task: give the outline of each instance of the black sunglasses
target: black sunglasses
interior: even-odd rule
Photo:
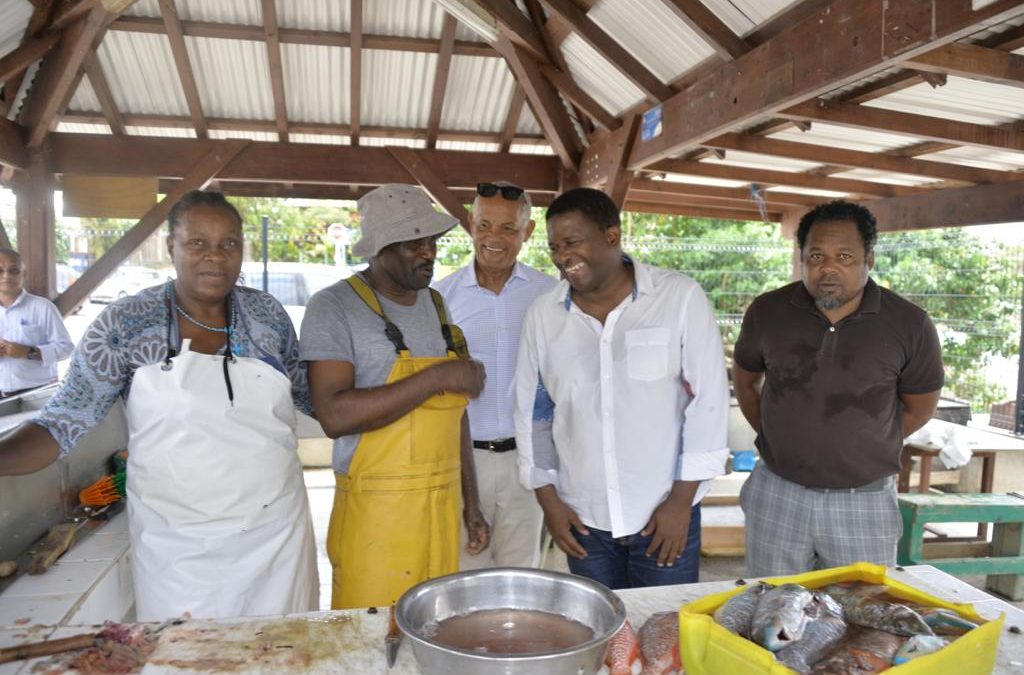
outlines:
[[[516,201],[522,196],[524,189],[517,186],[509,185],[498,185],[491,183],[478,183],[476,189],[477,195],[487,198],[492,197],[499,193],[505,200]]]

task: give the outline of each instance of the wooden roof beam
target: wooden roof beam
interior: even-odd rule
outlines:
[[[664,83],[586,15],[572,0],[543,0],[545,5],[563,20],[569,23],[586,42],[608,60],[608,62],[633,82],[655,102],[667,100],[675,94],[674,90]]]
[[[431,149],[436,147],[447,87],[449,73],[451,68],[455,35],[458,22],[456,18],[450,14],[446,13],[442,24],[441,47],[437,59],[430,111],[428,121],[426,147]]]
[[[654,201],[650,194],[692,197],[702,197],[708,199],[750,203],[751,199],[750,187],[724,187],[701,185],[662,180],[654,180],[643,178],[635,178],[629,187],[629,196],[637,192],[638,197],[647,201]],[[828,200],[828,198],[773,190],[763,192],[770,207],[813,206]]]
[[[359,147],[361,131],[361,85],[363,38],[363,0],[350,0],[350,26],[351,32],[350,55],[350,79],[349,83],[350,103],[350,144]]]
[[[662,104],[662,135],[635,144],[630,168],[641,168],[700,144],[718,135],[764,119],[794,105],[897,64],[909,58],[967,36],[994,23],[1024,15],[1024,4],[1019,0],[997,0],[975,11],[971,0],[945,0],[939,6],[931,0],[904,0],[896,5],[875,0],[836,0],[825,10],[805,20],[734,61],[727,63]]]
[[[562,95],[571,102],[598,125],[605,129],[612,131],[619,128],[622,124],[621,120],[610,114],[596,101],[575,83],[569,73],[547,64],[540,64],[540,71]]]
[[[498,26],[500,33],[527,53],[537,61],[544,62],[548,60],[547,50],[544,42],[536,27],[530,19],[519,10],[512,0],[477,0],[493,15]]]
[[[162,19],[172,54],[192,121],[193,128],[198,138],[207,138],[208,130],[199,93],[197,88],[177,10],[175,0],[159,0]]]
[[[930,194],[875,200],[865,204],[877,218],[879,231],[893,231],[1015,222],[1020,220],[1020,206],[1024,201],[1024,181],[1011,182],[934,191]]]
[[[951,75],[999,84],[1024,87],[1024,56],[1000,50],[964,44],[950,44],[943,47],[907,60],[903,64],[918,70],[945,75]]]
[[[47,54],[60,40],[61,36],[60,32],[48,32],[39,37],[26,40],[21,43],[18,48],[0,58],[0,82],[5,82],[26,69],[33,63]]]
[[[28,165],[28,154],[24,139],[24,128],[5,118],[0,117],[0,165],[17,169],[26,169]]]
[[[635,212],[668,214],[699,218],[708,218],[726,220],[749,221],[762,221],[761,214],[756,210],[748,210],[710,206],[702,204],[692,204],[653,202],[643,201],[631,198],[626,201],[623,210]],[[781,222],[783,215],[779,212],[766,212],[767,222]]]
[[[54,0],[41,0],[35,7],[27,25],[22,39],[22,43],[37,37],[41,35],[49,22]],[[23,81],[25,70],[22,70],[6,78],[0,78],[3,88],[0,94],[0,117],[6,117],[12,108]]]
[[[499,152],[508,152],[513,141],[518,124],[526,99],[526,94],[523,88],[517,83],[514,88],[511,98],[508,111],[503,129],[499,138]]]
[[[742,38],[737,35],[713,12],[699,0],[663,0],[668,7],[692,30],[714,49],[719,56],[726,61],[735,59],[747,53],[751,48]]]
[[[573,108],[577,120],[583,129],[585,135],[589,136],[594,129],[594,124],[585,109],[577,100],[594,100],[576,85],[571,76],[571,72],[560,47],[560,42],[556,42],[548,28],[549,22],[539,0],[523,0],[530,18],[543,42],[550,64],[541,64],[543,73],[569,101]],[[545,72],[545,68],[552,68],[556,71],[561,71],[554,76],[562,75],[562,84],[566,89],[561,88],[558,83],[551,79],[551,74]],[[570,96],[565,89],[573,91],[576,96]],[[596,105],[596,110],[603,110],[600,105]]]
[[[263,25],[268,59],[268,63],[275,114],[275,119],[279,142],[289,142],[288,119],[286,102],[282,59],[279,38],[279,29],[276,11],[276,0],[262,0]]]
[[[122,135],[126,133],[123,117],[119,111],[110,89],[97,54],[93,51],[86,56],[83,65],[85,73],[99,102],[104,117],[113,134]]]
[[[445,185],[429,161],[422,155],[414,149],[403,147],[389,147],[388,151],[408,172],[415,182],[419,184],[430,196],[437,203],[448,213],[457,219],[462,227],[469,233],[469,213],[460,199]]]

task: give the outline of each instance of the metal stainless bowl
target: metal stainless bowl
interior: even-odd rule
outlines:
[[[620,598],[603,585],[585,578],[566,574],[527,568],[493,568],[458,573],[424,582],[407,591],[397,602],[396,621],[412,647],[416,661],[425,675],[445,675],[457,673],[472,673],[476,675],[591,675],[600,669],[607,642],[622,626],[626,617],[625,608]],[[490,609],[537,610],[561,615],[584,624],[595,632],[591,640],[564,650],[540,653],[493,655],[441,645],[424,634],[424,627],[452,617]]]

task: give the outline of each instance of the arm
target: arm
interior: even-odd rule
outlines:
[[[347,361],[313,361],[308,364],[310,393],[317,418],[327,435],[332,438],[373,430],[386,426],[413,410],[433,395],[446,391],[465,394],[471,398],[478,396],[483,386],[484,376],[483,365],[476,361],[462,359],[442,362],[396,382],[376,387],[361,389],[355,388],[355,366]]]
[[[740,408],[745,418],[756,433],[761,433],[761,388],[766,367],[756,314],[757,305],[755,301],[744,314],[741,330],[734,347],[732,377],[734,391]]]
[[[733,368],[733,385],[738,403],[742,413],[755,432],[760,433],[761,421],[761,384],[763,380],[763,373],[753,372],[744,369],[734,361]]]
[[[903,393],[899,395],[902,405],[902,414],[903,436],[905,438],[924,426],[931,418],[934,413],[942,390],[937,390],[923,394],[911,394]]]
[[[480,510],[477,481],[470,432],[468,414],[464,414],[461,423],[460,452],[461,466],[461,479],[463,503],[463,518],[467,529],[468,539],[465,550],[471,555],[476,555],[487,548],[490,538],[489,527]]]
[[[46,341],[38,346],[41,360],[45,365],[61,361],[69,357],[73,353],[74,345],[57,308],[50,302],[45,322],[47,334]]]
[[[59,447],[56,441],[45,428],[29,422],[22,424],[0,437],[0,476],[30,474],[46,468],[59,457]]]

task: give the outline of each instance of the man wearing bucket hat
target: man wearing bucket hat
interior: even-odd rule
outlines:
[[[454,218],[436,211],[430,199],[415,186],[389,184],[374,190],[358,201],[362,234],[352,253],[369,259],[368,270],[320,291],[310,300],[302,327],[301,358],[309,363],[310,391],[318,422],[334,441],[333,460],[337,486],[327,545],[333,568],[332,608],[380,606],[394,603],[405,590],[426,579],[458,570],[460,506],[468,532],[467,551],[475,554],[487,548],[490,532],[480,511],[465,409],[468,399],[478,396],[484,384],[484,366],[468,357],[461,331],[449,323],[441,295],[430,288],[438,238],[458,223]]]

